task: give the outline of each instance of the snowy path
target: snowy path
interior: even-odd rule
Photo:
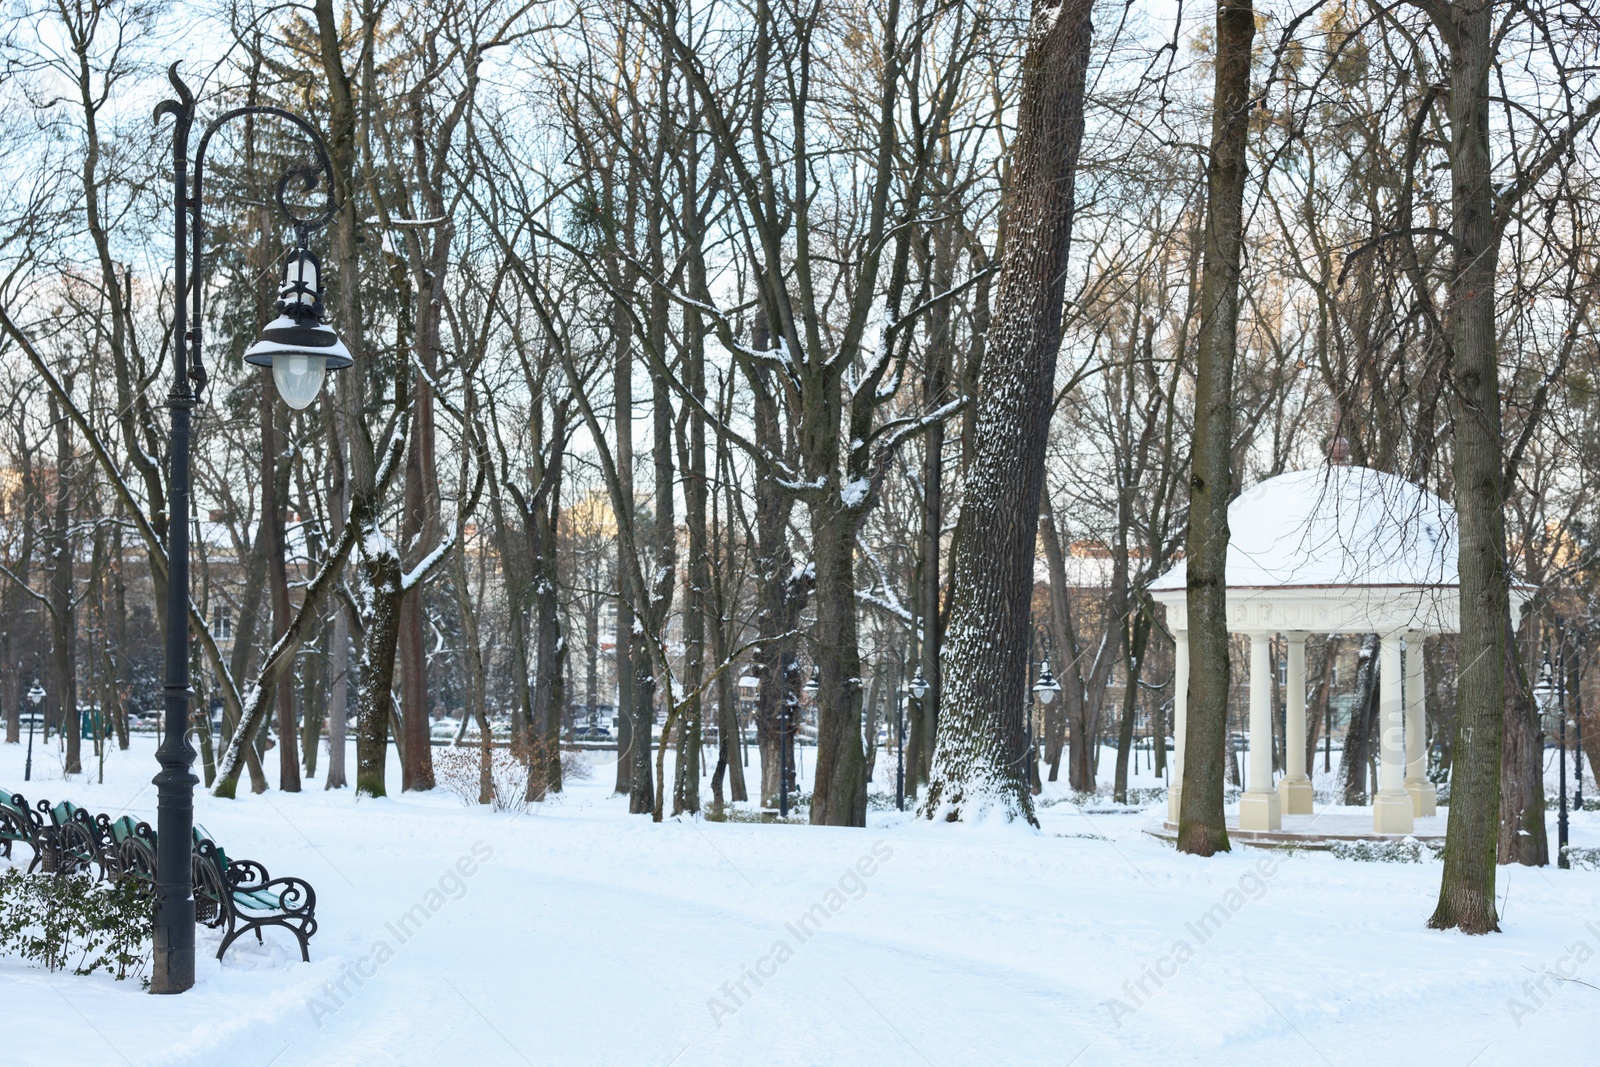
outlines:
[[[287,936],[237,946],[222,965],[203,957],[198,987],[180,998],[147,997],[133,984],[47,973],[0,959],[8,1025],[0,1064],[384,1065],[1009,1064],[1283,1063],[1488,1065],[1583,1059],[1600,1033],[1600,991],[1546,980],[1546,1004],[1519,1021],[1508,1010],[1509,997],[1536,1007],[1522,987],[1578,945],[1600,953],[1600,873],[1517,869],[1502,873],[1506,933],[1481,939],[1424,930],[1438,885],[1438,864],[1361,864],[1314,854],[1284,858],[1248,849],[1206,861],[1190,860],[1140,833],[1150,814],[1084,813],[1063,802],[1042,810],[1043,831],[930,828],[893,813],[874,813],[868,831],[703,822],[649,825],[608,795],[606,767],[561,800],[520,816],[473,811],[444,793],[355,803],[348,792],[198,800],[198,818],[232,851],[314,882],[321,924],[310,965],[300,964]],[[151,740],[108,762],[107,784],[62,783],[52,761],[28,794],[153,817]],[[20,751],[0,746],[0,783],[22,790]],[[1600,817],[1585,813],[1573,839],[1600,845]],[[1600,986],[1600,962],[1572,960],[1567,973]],[[399,936],[401,918],[419,902],[426,917]]]

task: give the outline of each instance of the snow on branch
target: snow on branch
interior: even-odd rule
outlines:
[[[439,544],[410,571],[403,574],[401,580],[401,590],[408,591],[423,581],[447,556],[456,543],[456,534],[453,530],[440,540]]]

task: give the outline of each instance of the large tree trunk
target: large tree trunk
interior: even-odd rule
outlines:
[[[1377,723],[1376,711],[1379,688],[1379,637],[1374,634],[1363,635],[1346,734],[1343,742],[1341,759],[1342,803],[1353,806],[1369,803],[1367,772],[1373,753],[1372,744]]]
[[[1582,771],[1583,763],[1579,764],[1578,782],[1590,779],[1600,780],[1600,732],[1600,690],[1595,683],[1600,682],[1600,674],[1592,666],[1596,661],[1596,646],[1590,639],[1582,638],[1577,642],[1574,669],[1577,679],[1574,691],[1576,703],[1574,714],[1579,736],[1576,747],[1587,764],[1586,772]]]
[[[733,561],[738,558],[732,522],[738,511],[735,494],[739,491],[733,471],[731,450],[727,441],[719,437],[717,444],[717,469],[727,506],[719,511],[716,490],[711,492],[713,545],[715,549],[714,572],[710,588],[712,611],[710,631],[714,661],[721,670],[716,682],[719,747],[718,765],[712,779],[714,802],[720,807],[723,801],[721,789],[724,771],[728,774],[731,798],[734,802],[748,801],[745,771],[745,741],[739,703],[739,668],[733,662],[735,642],[744,630],[744,622],[735,618],[730,603],[744,586],[743,570],[735,571]],[[731,418],[733,380],[729,378],[723,396],[721,418]]]
[[[1127,803],[1129,755],[1132,749],[1135,716],[1137,711],[1139,687],[1151,626],[1148,606],[1140,608],[1131,622],[1125,666],[1126,678],[1121,719],[1119,726],[1118,750],[1114,783],[1114,799],[1119,803]]]
[[[21,705],[26,686],[23,664],[13,658],[18,632],[28,628],[27,615],[21,605],[26,594],[9,580],[0,586],[0,667],[0,700],[4,701],[6,720],[6,743],[21,744]],[[37,496],[31,450],[28,446],[26,434],[19,429],[15,455],[20,468],[20,486],[16,498],[6,501],[6,511],[15,521],[20,520],[20,547],[13,563],[13,572],[24,587],[30,580],[36,528]],[[17,662],[17,670],[6,669]]]
[[[48,553],[49,583],[47,593],[50,605],[53,683],[50,695],[56,706],[55,728],[65,731],[65,774],[81,773],[81,733],[77,711],[77,618],[74,582],[76,539],[72,536],[73,504],[70,487],[74,466],[69,423],[60,413],[52,394],[49,399],[49,410],[56,432],[55,508],[49,534]]]
[[[566,650],[560,623],[559,582],[557,541],[560,513],[561,448],[566,439],[563,407],[557,404],[551,433],[552,449],[548,463],[541,461],[534,473],[542,496],[530,501],[531,511],[526,515],[531,561],[535,669],[530,727],[531,755],[525,798],[534,802],[561,791],[560,736],[566,700]]]
[[[358,794],[377,797],[386,795],[386,767],[390,721],[394,714],[392,687],[402,598],[400,561],[392,551],[386,551],[363,561],[363,571],[373,595],[372,613],[368,622],[362,651],[361,688],[358,700],[358,723],[356,788]]]
[[[405,741],[401,789],[424,791],[434,788],[427,683],[426,641],[424,621],[425,584],[419,582],[401,597],[397,654],[400,668],[400,712]],[[408,564],[415,566],[438,540],[438,494],[434,450],[432,387],[427,380],[417,380],[414,430],[408,442],[401,526],[401,549]],[[436,315],[429,298],[418,293],[418,350],[429,372],[433,373],[438,342]],[[424,324],[433,322],[431,334]]]
[[[836,494],[811,506],[816,575],[815,603],[816,613],[813,647],[817,681],[817,751],[810,820],[813,825],[865,826],[867,784],[865,755],[861,735],[862,713],[861,665],[854,574],[854,552],[859,508],[841,507]]]
[[[679,444],[687,536],[687,583],[683,616],[684,666],[683,687],[687,696],[682,710],[674,787],[673,814],[699,811],[703,720],[707,613],[712,581],[708,545],[708,487],[704,407],[707,396],[704,378],[704,333],[698,315],[691,310],[684,311],[686,385],[697,402],[687,413],[687,441],[680,426]]]
[[[1309,721],[1306,735],[1305,766],[1308,774],[1314,779],[1314,766],[1316,750],[1321,740],[1322,732],[1327,721],[1332,684],[1332,671],[1342,646],[1342,636],[1330,635],[1324,640],[1322,656],[1322,667],[1313,698],[1309,702]]]
[[[329,753],[324,789],[344,788],[348,785],[346,763],[348,704],[349,650],[350,639],[348,608],[342,600],[336,599],[333,610],[328,668],[328,691],[327,706]],[[329,494],[332,534],[336,541],[341,535],[349,510],[347,469],[342,435],[337,432],[338,420],[330,404],[324,420],[329,428],[330,484]]]
[[[1204,856],[1230,849],[1223,811],[1224,769],[1218,757],[1224,751],[1230,681],[1230,644],[1226,613],[1226,559],[1230,535],[1227,510],[1232,494],[1233,372],[1237,343],[1239,273],[1243,232],[1243,198],[1246,181],[1251,59],[1256,17],[1251,0],[1222,0],[1217,9],[1214,64],[1215,75],[1196,369],[1189,523],[1186,542],[1188,640],[1190,656],[1182,794],[1177,847],[1183,852]]]
[[[794,499],[767,478],[758,478],[754,488],[756,643],[752,652],[752,671],[758,681],[755,717],[760,765],[760,804],[765,808],[778,808],[784,767],[792,779],[796,765],[793,750],[795,716],[798,712],[799,667],[794,635],[815,571],[797,573],[786,533]],[[748,367],[747,374],[751,390],[753,428],[757,445],[773,455],[787,455],[770,371]],[[757,311],[752,328],[752,346],[763,351],[772,345],[766,317]]]
[[[1447,319],[1452,375],[1455,505],[1459,520],[1458,566],[1460,595],[1456,729],[1445,852],[1439,901],[1429,926],[1473,933],[1496,931],[1495,882],[1501,794],[1500,777],[1506,703],[1505,675],[1509,598],[1502,491],[1503,463],[1494,299],[1498,239],[1489,144],[1489,82],[1493,56],[1492,28],[1496,7],[1478,2],[1429,6],[1450,54],[1448,107],[1451,141],[1453,259]]]
[[[635,684],[638,673],[634,637],[636,591],[632,587],[629,568],[624,561],[634,546],[623,543],[632,522],[618,521],[616,546],[617,588],[614,661],[617,687],[617,756],[614,791],[633,796],[633,775],[641,754],[636,750],[642,743],[644,766],[648,766],[651,734],[649,721],[643,717]],[[631,519],[634,487],[632,346],[634,342],[632,317],[620,298],[613,300],[612,315],[615,366],[613,378],[616,474],[620,484],[620,507],[628,512],[621,519]],[[622,290],[624,269],[615,256],[608,264],[615,289]],[[649,810],[649,787],[644,788],[642,800],[630,799],[630,812],[636,814]],[[607,197],[613,183],[607,181]]]
[[[330,263],[341,279],[361,278],[362,219],[366,210],[362,176],[357,165],[357,92],[344,65],[344,26],[332,0],[313,0],[312,7],[318,35],[318,54],[328,95],[328,157],[333,175],[334,198],[339,208],[331,224]],[[336,518],[333,528],[337,536],[352,516],[354,500],[372,494],[376,470],[375,447],[366,428],[364,374],[352,373],[335,376],[336,403],[328,408],[331,426],[330,451],[338,465]],[[346,731],[351,635],[349,607],[341,602],[336,609],[331,683],[334,693],[330,703],[330,759],[326,788],[346,786]],[[359,284],[344,284],[333,306],[338,332],[352,352],[365,352],[365,318]],[[364,678],[357,695],[359,751],[361,726],[371,717],[360,713],[369,679]],[[371,17],[360,26],[364,38],[377,33]],[[363,86],[373,75],[371,62],[361,72]],[[387,676],[382,696],[388,700]]]
[[[1543,780],[1544,735],[1538,710],[1516,654],[1518,642],[1508,629],[1506,647],[1507,651],[1504,736],[1501,771],[1501,820],[1497,859],[1499,863],[1518,863],[1531,866],[1544,866],[1549,864],[1549,846],[1546,825]]]
[[[1083,684],[1072,627],[1065,567],[1065,558],[1047,486],[1041,495],[1040,538],[1045,554],[1050,586],[1050,630],[1052,638],[1051,662],[1053,673],[1061,684],[1059,699],[1047,707],[1045,719],[1045,745],[1044,760],[1050,765],[1048,780],[1054,782],[1058,777],[1064,748],[1069,745],[1068,728],[1072,731],[1068,761],[1069,783],[1074,790],[1082,788],[1075,779],[1071,755],[1083,742]]]
[[[920,814],[934,820],[976,820],[992,812],[1008,820],[1035,821],[1028,778],[1028,634],[1046,443],[1053,403],[1067,260],[1075,208],[1075,178],[1084,124],[1083,105],[1092,26],[1089,0],[1035,0],[1022,72],[1013,169],[1005,203],[1008,234],[977,408],[975,453],[966,475],[951,564],[951,608],[941,660],[943,702],[931,776]]]
[[[916,576],[917,667],[928,688],[922,698],[913,702],[917,713],[911,719],[905,792],[913,797],[928,780],[937,731],[941,688],[939,665],[943,631],[941,605],[942,572],[940,566],[944,516],[942,491],[945,426],[941,420],[929,427],[923,442],[919,548]],[[935,410],[949,399],[952,311],[949,302],[942,302],[930,313],[929,340],[925,356],[923,406]],[[954,283],[956,251],[952,226],[939,226],[933,238],[934,292],[946,292]]]
[[[262,509],[258,536],[267,560],[272,619],[271,640],[265,643],[269,647],[289,629],[292,619],[285,548],[285,504],[289,458],[284,456],[276,406],[278,401],[270,369],[263,369],[258,376],[260,399]],[[284,792],[300,792],[301,782],[294,705],[294,685],[289,677],[275,691],[277,737],[279,757],[279,789]]]

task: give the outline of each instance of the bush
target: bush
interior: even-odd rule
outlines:
[[[84,874],[47,874],[27,875],[11,867],[0,874],[0,953],[13,954],[43,965],[52,972],[71,967],[74,974],[85,975],[103,971],[119,980],[142,975],[151,957],[152,900],[133,879],[101,883]]]
[[[1336,857],[1360,862],[1421,863],[1426,849],[1428,859],[1438,859],[1442,854],[1442,847],[1410,839],[1399,841],[1369,841],[1333,842],[1328,850]]]
[[[1582,848],[1569,845],[1565,850],[1569,865],[1577,869],[1590,870],[1600,870],[1600,848]]]
[[[515,741],[510,747],[492,746],[489,750],[490,806],[497,811],[521,811],[526,809],[529,768],[534,756],[542,752],[542,746]],[[483,802],[482,789],[483,748],[478,744],[438,747],[432,755],[436,783],[459,797],[465,805],[475,805]],[[580,755],[569,752],[561,754],[561,770],[563,781],[587,780],[593,776],[592,766]]]

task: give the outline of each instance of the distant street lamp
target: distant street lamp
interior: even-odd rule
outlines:
[[[188,739],[191,688],[189,624],[190,423],[208,378],[202,359],[203,182],[206,151],[214,134],[228,121],[247,116],[276,117],[293,123],[312,143],[316,166],[292,166],[276,185],[276,207],[293,226],[297,247],[287,256],[275,320],[245,352],[246,363],[271,367],[277,388],[289,406],[302,409],[315,398],[327,370],[351,366],[351,356],[330,327],[324,325],[320,267],[306,246],[311,233],[329,223],[338,209],[332,193],[333,174],[325,145],[316,128],[300,116],[273,106],[245,106],[226,111],[204,129],[194,155],[192,188],[190,183],[189,137],[196,115],[195,98],[171,65],[167,75],[178,97],[158,104],[155,117],[172,116],[174,244],[172,351],[173,379],[165,403],[172,413],[168,497],[168,558],[163,738],[156,756],[162,768],[153,781],[159,791],[151,993],[181,993],[194,985],[195,915],[191,861],[195,751]],[[284,199],[291,178],[311,191],[325,175],[329,192],[325,206],[315,216],[300,218]]]
[[[1557,706],[1559,718],[1558,737],[1559,753],[1558,757],[1560,790],[1558,825],[1558,867],[1565,869],[1571,867],[1568,855],[1569,827],[1567,781],[1567,719],[1565,642],[1563,633],[1558,659]]]
[[[31,758],[32,754],[35,723],[39,716],[39,706],[46,695],[37,678],[27,696],[33,707],[33,712],[29,718],[29,733],[28,746],[25,767],[25,781],[31,780]]]
[[[1047,657],[1042,662],[1039,678],[1033,689],[1042,705],[1049,706],[1062,687],[1052,674]]]
[[[1575,791],[1573,807],[1576,812],[1583,811],[1582,785],[1583,781],[1583,754],[1582,727],[1583,719],[1582,696],[1582,676],[1583,650],[1587,635],[1581,630],[1577,635],[1573,668],[1573,717],[1575,729],[1575,741],[1574,750],[1575,772],[1574,779]]]
[[[1032,688],[1042,706],[1047,708],[1053,702],[1061,687],[1051,671],[1047,653],[1042,662],[1039,678]],[[1030,708],[1027,720],[1028,736],[1028,759],[1025,771],[1029,777],[1029,786],[1031,790],[1036,756],[1032,713]]]
[[[897,809],[903,812],[905,795],[904,780],[904,747],[906,734],[905,723],[905,706],[902,700],[899,705],[897,756]],[[929,684],[923,676],[919,663],[913,678],[906,687],[909,695],[917,701],[920,712],[923,699],[930,688]]]
[[[1533,696],[1542,716],[1547,716],[1554,712],[1557,716],[1559,782],[1558,831],[1558,866],[1565,869],[1569,866],[1567,854],[1568,832],[1568,822],[1566,776],[1566,733],[1564,687],[1559,679],[1553,677],[1547,651],[1537,684],[1533,688]]]
[[[738,685],[740,692],[738,724],[742,766],[748,766],[748,752],[746,735],[748,722],[752,706],[756,700],[760,681],[755,677],[746,675],[739,678]]]

